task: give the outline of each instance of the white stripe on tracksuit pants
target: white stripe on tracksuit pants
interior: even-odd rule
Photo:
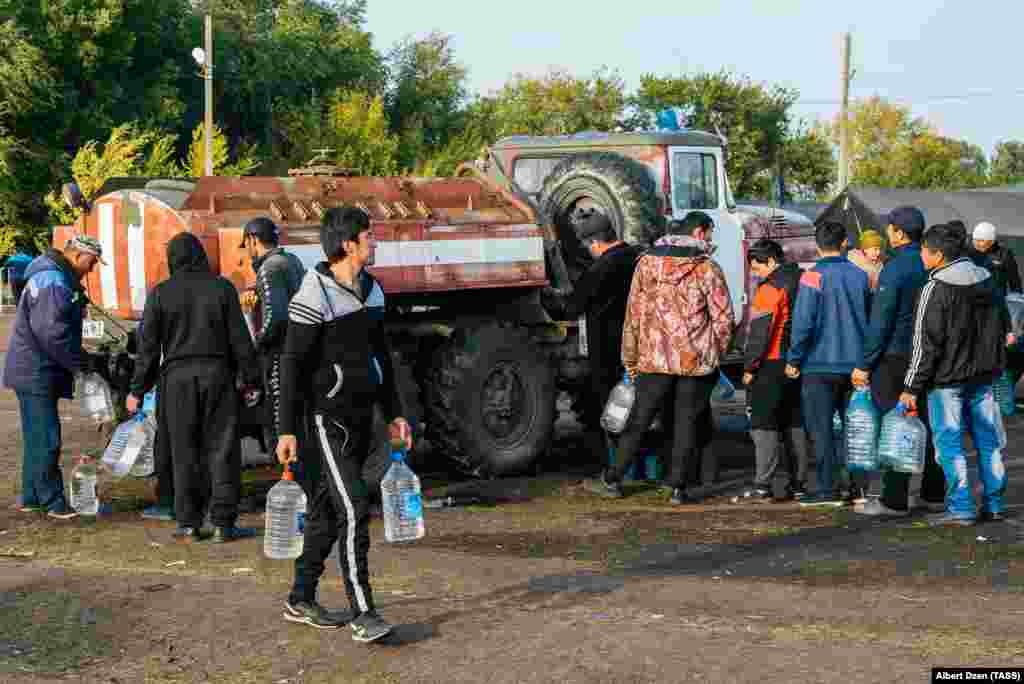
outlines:
[[[369,454],[373,423],[371,414],[364,419],[343,421],[321,414],[313,414],[313,437],[326,467],[306,510],[303,552],[296,561],[295,582],[289,599],[291,603],[316,600],[317,586],[335,542],[339,542],[339,558],[342,575],[350,602],[356,615],[374,609],[368,575],[369,525],[369,492],[362,475],[363,467]]]

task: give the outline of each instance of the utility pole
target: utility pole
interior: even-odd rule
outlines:
[[[849,184],[849,132],[848,109],[849,100],[851,37],[850,32],[842,33],[841,52],[841,99],[840,122],[840,143],[838,177],[838,188],[840,192]]]
[[[209,10],[205,17],[205,44],[206,62],[204,66],[205,104],[205,176],[213,176],[213,138],[213,42],[212,19]]]

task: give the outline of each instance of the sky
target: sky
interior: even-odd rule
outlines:
[[[1024,140],[1024,69],[1017,51],[1023,39],[1024,3],[1014,0],[862,0],[856,3],[831,0],[756,0],[613,3],[608,0],[459,0],[369,0],[367,23],[379,48],[387,48],[404,37],[425,35],[434,29],[452,35],[456,56],[468,69],[470,90],[485,94],[498,89],[513,74],[541,75],[554,65],[582,77],[605,65],[618,70],[630,90],[639,85],[641,74],[667,75],[729,69],[761,82],[783,84],[799,90],[800,100],[793,110],[798,119],[829,119],[837,115],[840,92],[840,34],[852,32],[852,98],[880,95],[911,107],[915,115],[927,118],[943,135],[969,140],[990,154],[998,140]]]

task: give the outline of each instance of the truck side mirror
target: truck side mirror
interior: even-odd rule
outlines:
[[[86,212],[90,210],[90,206],[83,196],[79,186],[76,182],[65,183],[62,187],[62,196],[66,204],[72,209],[81,209]]]

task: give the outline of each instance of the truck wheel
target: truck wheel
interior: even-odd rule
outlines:
[[[610,219],[617,235],[628,243],[646,245],[662,235],[664,219],[659,210],[659,200],[655,181],[643,164],[618,154],[599,152],[573,155],[558,163],[544,181],[540,196],[541,212],[553,221],[559,232],[559,237],[572,255],[571,261],[578,263],[581,251],[585,262],[589,257],[583,250],[574,229],[576,224],[594,212],[604,213]]]
[[[427,420],[433,442],[464,469],[475,476],[489,477],[525,472],[546,452],[552,435],[555,413],[555,375],[547,357],[522,328],[493,325],[475,329],[457,329],[447,343],[437,350],[432,372],[428,375],[425,388]]]

